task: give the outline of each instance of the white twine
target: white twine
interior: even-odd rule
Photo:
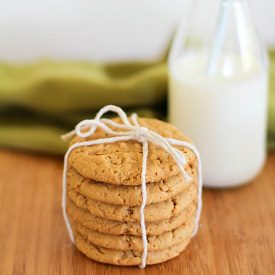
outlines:
[[[86,119],[77,124],[74,130],[62,136],[63,139],[66,140],[76,135],[82,138],[86,138],[93,135],[97,128],[100,128],[108,134],[113,135],[113,137],[94,140],[85,141],[73,144],[66,153],[64,158],[63,181],[62,204],[63,214],[66,225],[71,240],[74,244],[74,236],[72,230],[66,211],[66,197],[67,181],[68,157],[73,150],[80,147],[124,141],[136,140],[143,145],[142,169],[141,178],[142,202],[140,209],[140,223],[142,235],[143,247],[140,268],[144,268],[146,265],[147,251],[147,237],[144,212],[147,200],[146,179],[146,175],[148,151],[148,141],[162,148],[172,156],[184,178],[188,183],[191,179],[190,177],[184,168],[187,161],[184,154],[178,149],[174,145],[186,147],[194,152],[198,162],[198,203],[194,229],[192,236],[196,234],[198,230],[202,204],[202,180],[201,161],[200,156],[196,148],[191,143],[170,138],[165,138],[153,131],[139,125],[136,114],[132,114],[131,118],[132,122],[131,124],[124,111],[119,107],[112,105],[107,105],[100,110],[94,119]],[[102,118],[103,115],[108,112],[115,112],[121,119],[123,123],[118,123],[109,119]],[[125,131],[114,131],[109,126],[123,130]]]

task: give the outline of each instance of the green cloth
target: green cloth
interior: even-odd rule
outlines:
[[[130,112],[136,112],[143,116],[160,117],[165,117],[165,109],[167,74],[165,62],[161,61],[153,63],[136,63],[100,65],[84,62],[54,62],[49,60],[29,65],[18,66],[12,66],[8,64],[0,64],[0,146],[48,153],[63,154],[67,145],[60,139],[60,135],[72,129],[76,123],[85,118],[93,118],[97,110],[107,104],[113,104],[121,106]]]
[[[275,150],[275,51],[270,54],[270,80],[269,99],[269,107],[268,126],[268,143],[269,149],[274,150]]]
[[[54,154],[64,154],[67,145],[60,139],[60,135],[72,129],[76,123],[85,118],[92,118],[98,109],[107,104],[113,104],[118,105],[130,112],[134,111],[143,116],[165,118],[166,112],[167,72],[166,63],[162,61],[153,63],[142,63],[101,65],[84,62],[54,62],[49,60],[29,65],[13,66],[5,63],[0,64],[0,146]],[[269,149],[275,149],[275,51],[271,55],[270,78],[269,123],[268,131],[269,143]]]

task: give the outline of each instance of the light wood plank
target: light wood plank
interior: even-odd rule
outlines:
[[[40,274],[75,274],[126,275],[137,274],[149,274],[153,275],[168,274],[223,274],[275,274],[275,154],[270,154],[263,172],[255,181],[243,187],[229,190],[204,190],[203,198],[204,204],[200,230],[198,235],[184,252],[177,258],[166,263],[147,267],[145,271],[134,268],[117,267],[93,262],[76,250],[70,242],[63,221],[61,209],[61,187],[62,159],[1,150],[0,155],[0,274]]]

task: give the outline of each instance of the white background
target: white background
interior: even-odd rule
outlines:
[[[19,62],[23,62],[44,58],[73,59],[83,59],[105,61],[146,59],[154,59],[160,56],[173,32],[178,21],[187,11],[191,0],[42,0],[0,0],[0,60]],[[260,34],[267,45],[275,48],[275,0],[250,0],[253,10],[253,14]]]

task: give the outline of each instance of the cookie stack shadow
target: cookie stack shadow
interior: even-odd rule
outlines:
[[[137,176],[136,180],[131,179],[134,172],[128,169],[136,169],[135,175],[140,175],[142,152],[141,145],[136,142],[122,142],[118,144],[101,145],[96,148],[81,148],[72,153],[69,159],[69,168],[67,174],[67,212],[74,234],[76,247],[91,259],[101,262],[118,265],[140,265],[143,249],[142,235],[140,224],[140,209],[142,198],[140,180]],[[198,188],[197,183],[197,163],[195,157],[188,151],[184,151],[188,159],[186,170],[192,179],[187,183],[173,161],[162,149],[156,149],[154,145],[149,145],[149,152],[153,157],[148,157],[147,172],[147,202],[145,210],[145,217],[148,247],[147,264],[154,264],[166,261],[179,255],[189,243],[194,230],[197,207]],[[127,156],[134,151],[134,158],[131,154],[131,160],[135,159],[136,163],[127,163]],[[153,128],[155,119],[146,123]],[[116,156],[116,163],[109,156]],[[97,169],[92,166],[96,163]],[[158,159],[159,163],[153,161]],[[160,170],[166,172],[161,174]],[[161,166],[161,170],[156,169]]]

